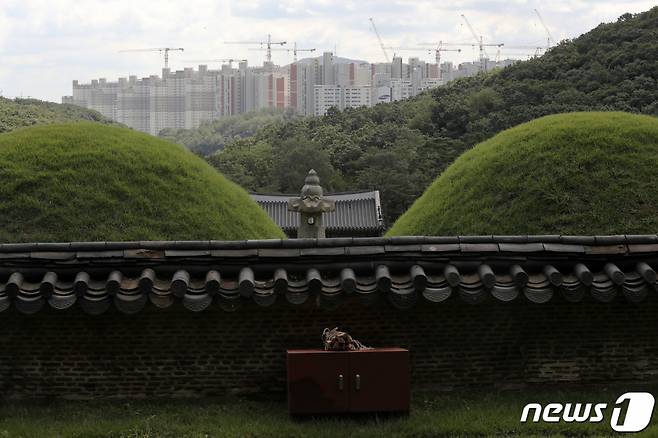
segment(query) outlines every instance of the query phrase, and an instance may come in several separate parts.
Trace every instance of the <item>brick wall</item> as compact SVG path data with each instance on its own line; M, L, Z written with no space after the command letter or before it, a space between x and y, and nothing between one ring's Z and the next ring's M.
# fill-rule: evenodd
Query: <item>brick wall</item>
M628 304L621 298L608 305L587 300L573 305L557 297L550 303L538 305L520 299L509 304L492 300L484 305L472 306L455 299L436 305L420 304L408 312L398 311L387 303L364 305L358 301L346 302L334 310L318 309L312 303L298 308L280 302L269 308L248 304L234 313L226 313L215 306L199 315L177 306L163 311L149 307L135 316L123 315L112 309L102 316L90 316L76 309L62 312L47 309L30 317L9 310L0 315L0 392L3 397L67 397L72 398L216 395L229 391L279 390L285 389L285 348L317 348L322 329L337 324L347 325L353 335L367 345L408 347L412 354L412 381L415 387L435 387L448 388L470 385L506 385L547 382L658 381L658 299L651 297L640 305Z

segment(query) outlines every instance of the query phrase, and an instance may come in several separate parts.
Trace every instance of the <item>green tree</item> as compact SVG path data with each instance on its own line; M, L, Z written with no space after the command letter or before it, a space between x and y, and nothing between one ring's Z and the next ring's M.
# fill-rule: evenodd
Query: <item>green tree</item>
M318 174L325 190L335 190L341 187L339 176L331 164L328 153L320 148L314 143L304 139L297 137L286 140L279 145L272 164L272 182L277 191L285 193L295 193L300 189L309 170L314 169Z

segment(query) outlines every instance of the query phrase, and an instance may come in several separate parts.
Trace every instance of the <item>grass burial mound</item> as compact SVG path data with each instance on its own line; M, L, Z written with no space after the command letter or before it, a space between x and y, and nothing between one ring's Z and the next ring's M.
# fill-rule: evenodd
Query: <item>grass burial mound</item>
M442 174L392 227L388 235L472 235L495 234L641 234L658 232L658 118L617 112L592 112L559 114L540 118L507 130L480 144L462 155Z
M0 136L0 242L26 242L130 240L185 240L282 238L283 233L243 189L226 179L202 160L181 146L124 128L87 122L67 124L57 124L20 129Z

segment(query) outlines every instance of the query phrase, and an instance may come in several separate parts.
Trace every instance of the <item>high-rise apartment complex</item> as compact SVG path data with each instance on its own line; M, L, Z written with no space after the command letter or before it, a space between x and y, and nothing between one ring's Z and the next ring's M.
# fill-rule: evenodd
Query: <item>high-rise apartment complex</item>
M187 129L197 127L204 121L265 108L289 108L299 115L324 115L332 106L341 109L374 105L378 103L409 98L423 91L459 77L477 74L481 69L478 62L460 64L456 69L452 63L433 64L411 57L405 65L401 57L394 57L392 62L372 64L366 62L337 58L330 52L325 52L321 57L304 59L283 67L266 62L260 67L251 67L245 62L240 62L237 69L225 64L215 71L202 64L196 70L189 68L174 72L164 68L161 76L119 78L118 82L109 82L105 79L92 80L88 85L73 81L73 94L62 98L62 103L69 103L96 110L102 114L135 129L156 135L164 128ZM487 60L486 70L508 65L514 61L508 60L499 63Z

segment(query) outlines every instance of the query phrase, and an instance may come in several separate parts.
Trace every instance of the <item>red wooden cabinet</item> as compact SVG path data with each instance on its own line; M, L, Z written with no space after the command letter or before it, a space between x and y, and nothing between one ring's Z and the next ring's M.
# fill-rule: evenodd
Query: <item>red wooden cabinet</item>
M409 410L410 395L409 356L408 350L397 348L384 348L379 349L352 351L297 350L287 350L288 388L288 404L290 413L296 414L313 413L357 412L401 412Z

